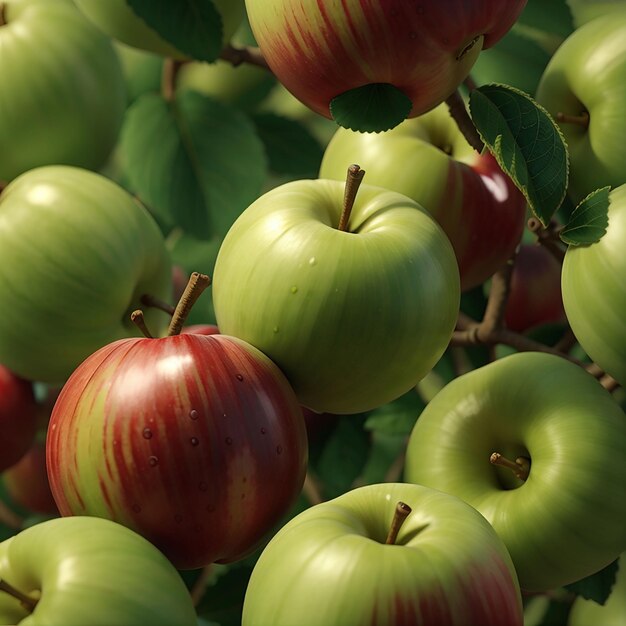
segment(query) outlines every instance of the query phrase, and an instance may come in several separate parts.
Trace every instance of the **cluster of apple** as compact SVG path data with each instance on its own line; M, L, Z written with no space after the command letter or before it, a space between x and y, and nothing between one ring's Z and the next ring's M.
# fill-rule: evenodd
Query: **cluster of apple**
M0 67L10 88L0 93L0 423L0 519L11 522L13 509L41 515L29 529L19 519L0 546L0 622L35 624L63 616L63 624L197 624L198 617L182 571L252 561L239 612L244 626L320 626L372 624L529 625L527 594L551 593L609 568L626 550L626 417L613 391L626 384L626 263L620 244L626 229L626 184L619 133L605 133L626 111L624 92L607 88L626 77L626 9L617 6L585 19L552 53L532 96L561 126L569 153L569 202L584 214L596 189L609 186L606 233L592 245L530 245L528 184L512 174L497 151L476 151L476 138L451 111L459 87L484 53L503 42L532 0L337 2L278 0L212 0L196 3L137 0L11 0L0 3ZM465 308L504 275L508 276L496 326L514 354L496 353L440 383L404 436L401 475L358 485L298 513L305 478L314 475L308 432L325 416L351 421L408 397L434 377L465 329L474 348L483 326L468 318ZM264 147L269 165L288 160L291 150L272 152L281 138L258 141L276 121L255 108L224 122L238 128L230 135L205 114L220 110L219 93L198 95L216 66L201 65L203 36L227 62L254 69L254 108L277 79L315 114L333 122L315 179L268 180L245 210L216 214L214 188L235 189L249 153L221 165L201 127L235 142L234 153ZM134 104L120 42L152 53L159 79ZM207 252L206 233L216 249L209 272L194 271L184 289L173 249L180 240ZM581 357L531 340L527 334L548 324L571 329ZM118 163L120 146L127 160L151 136L154 149L144 170ZM576 601L568 626L582 626L601 606ZM259 48L233 47L237 30L246 15ZM190 324L199 297L210 283L211 319ZM193 179L199 192L178 199L180 214L170 210L174 196ZM167 178L158 164L161 154L173 154ZM620 575L608 601L619 608ZM201 213L197 234L188 226Z

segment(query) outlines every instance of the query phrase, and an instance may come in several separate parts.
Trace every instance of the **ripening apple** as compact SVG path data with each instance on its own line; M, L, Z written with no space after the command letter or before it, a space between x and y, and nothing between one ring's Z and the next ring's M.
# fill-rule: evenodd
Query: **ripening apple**
M9 181L26 171L39 166L54 164L67 164L95 170L103 166L115 145L122 122L126 104L125 84L121 66L110 40L94 27L76 8L71 0L8 0L0 4L0 38L2 87L0 94L0 180Z
M299 0L246 0L247 14L256 40L272 71L291 93L318 113L357 130L377 132L391 128L406 118L419 115L435 107L453 93L468 74L481 50L491 47L510 29L526 4L526 0L476 0L471 3L461 0L426 0L418 3L395 0L365 3L358 0L303 2ZM350 116L350 120L339 119L338 109Z

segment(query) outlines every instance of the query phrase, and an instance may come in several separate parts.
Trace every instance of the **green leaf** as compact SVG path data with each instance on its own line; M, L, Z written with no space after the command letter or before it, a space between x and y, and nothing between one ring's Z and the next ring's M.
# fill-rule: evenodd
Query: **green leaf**
M471 116L483 140L500 165L525 196L532 211L545 227L564 199L567 190L569 166L567 149L562 133L553 118L527 94L517 89L503 85L492 84L480 87L470 93L470 110Z
M394 435L390 435L380 432L374 432L372 438L372 444L369 456L366 464L359 478L358 485L366 485L389 481L389 473L391 469L394 475L401 476L404 464L404 454L406 447L407 441L405 436ZM400 467L394 467L398 462L402 463Z
M371 83L347 91L333 98L330 104L330 111L333 118L340 126L359 132L380 132L389 130L399 124L406 119L412 108L412 101L406 94L396 87L387 83Z
M608 215L610 187L608 186L594 191L578 204L572 213L568 222L561 232L560 237L563 242L572 245L588 245L599 241L605 233L608 226Z
M243 603L248 582L252 572L252 568L246 565L241 567L234 563L216 576L207 587L198 608L198 613L203 619L220 624L220 626L239 626L241 622ZM223 566L213 565L217 569Z
M598 572L581 580L565 586L565 588L586 599L591 600L601 605L605 604L609 597L615 581L619 567L619 558Z
M268 156L270 169L275 173L305 178L316 178L319 171L324 150L319 142L303 124L295 120L271 113L261 113L252 116L252 120L255 125L259 136L263 142Z
M389 435L400 435L409 436L419 415L426 405L415 390L412 390L392 402L382 406L371 412L367 418L364 425L365 429Z
M516 23L541 32L546 32L555 34L559 36L563 39L573 32L574 26L570 9L566 0L528 0L527 4Z
M126 0L131 9L161 36L184 54L194 59L211 62L216 60L221 52L223 35L222 19L212 0L177 0L173 2L169 0Z
M128 109L121 135L121 149L130 186L160 221L204 239L224 235L241 212L258 197L267 174L266 158L263 146L252 124L244 114L192 91L186 91L170 103L157 94L147 94L141 97Z

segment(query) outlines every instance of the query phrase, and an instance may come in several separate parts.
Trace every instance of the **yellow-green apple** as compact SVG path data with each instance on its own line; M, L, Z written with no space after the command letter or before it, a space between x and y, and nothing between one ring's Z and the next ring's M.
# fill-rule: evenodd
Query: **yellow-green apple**
M531 591L543 591L571 583L594 573L615 560L626 546L626 500L623 496L626 482L626 416L610 394L584 369L558 356L537 352L515 353L454 379L439 392L418 418L407 447L405 479L461 497L483 514L502 538L510 553L522 588Z
M569 246L566 252L562 270L561 283L565 312L574 334L584 350L598 365L622 384L626 386L626 256L623 249L623 243L626 236L626 183L611 191L609 195L608 222L607 231L598 242L589 245Z
M509 554L494 530L477 511L457 498L419 485L390 483L370 485L352 490L332 500L312 507L295 517L280 530L265 548L255 566L246 591L243 610L243 626L320 626L353 626L378 625L413 626L444 624L448 626L504 626L521 625L523 620L519 585ZM405 518L397 533L390 533L390 527L399 523L393 514L398 502Z
M34 441L37 428L37 408L32 383L17 376L3 365L0 364L0 473L18 462L28 450Z
M510 283L510 289L505 310L505 323L508 328L517 332L524 332L530 329L546 324L564 322L565 315L561 291L561 264L554 255L542 245L522 244L516 256Z
M100 33L76 8L71 0L10 0L0 3L0 48L2 52L2 87L0 100L0 180L9 181L29 169L48 164L68 164L97 170L105 163L117 140L126 104L125 86L121 66L109 38Z
M148 293L163 300L168 298L171 281L171 265L162 234L148 211L123 189L103 176L83 169L66 166L47 166L28 171L10 183L0 196L0 300L4 309L0 320L0 361L21 376L33 380L55 384L64 382L76 366L95 350L116 339L140 334L130 320L130 313L140 306L141 295ZM165 331L168 318L162 311L150 310L145 314L154 332Z
M594 601L580 596L576 598L569 613L567 626L619 626L626 623L626 551L620 556L616 578L608 599L605 604L601 605Z
M162 37L142 19L136 15L126 0L73 0L79 9L100 29L108 35L131 46L167 57L179 59L184 59L188 57ZM245 12L243 0L211 0L222 19L222 43L227 43L241 23Z
M567 3L570 8L573 18L575 27L578 28L589 21L614 11L621 11L623 8L623 0L567 0Z
M413 120L407 120L392 130L382 134L361 133L339 128L325 150L319 177L344 180L346 167L356 159L367 172L367 182L405 194L420 204L437 220L452 243L459 266L462 291L477 286L493 274L512 255L522 236L526 214L526 200L489 152L478 154L469 144L450 115L446 103Z
M536 98L559 123L568 146L570 161L570 181L569 192L576 203L595 189L606 186L616 187L626 182L626 171L622 164L626 159L626 145L622 140L626 127L624 112L626 105L626 92L623 87L626 80L626 7L622 2L622 8L590 21L573 32L556 51L546 68L537 89Z
M198 568L216 561L236 561L255 549L292 505L302 488L307 464L307 438L302 412L292 388L278 368L258 350L233 336L181 333L159 338L130 338L111 343L87 358L74 372L61 391L52 413L47 438L47 465L52 492L62 515L91 515L108 518L132 528L154 543L179 569Z
M356 123L355 129L365 131L387 130L407 117L413 117L432 109L453 93L468 74L481 50L491 47L509 30L526 4L526 0L499 1L495 0L479 0L470 4L460 0L428 0L417 3L395 0L375 3L356 0L305 2L297 0L246 0L248 18L257 42L271 69L291 93L322 116L337 118L337 109L346 110ZM364 107L350 103L354 96L363 99ZM362 124L366 120L372 123L368 126Z
M280 186L259 197L234 223L222 243L214 270L212 295L217 324L222 333L239 337L256 346L281 368L293 386L302 405L321 413L359 413L387 403L409 390L430 371L446 349L458 316L459 298L458 270L452 247L440 227L416 202L400 194L363 183L344 231L340 226L345 184L330 180L298 180Z
M183 581L173 565L152 545L142 537L125 527L110 521L91 517L56 518L39 523L0 543L0 623L27 626L42 626L46 624L62 624L66 626L133 626L196 626L197 619L191 598Z

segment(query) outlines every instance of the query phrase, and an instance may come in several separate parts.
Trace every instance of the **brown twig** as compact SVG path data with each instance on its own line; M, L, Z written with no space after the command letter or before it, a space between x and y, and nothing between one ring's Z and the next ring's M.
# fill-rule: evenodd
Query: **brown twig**
M235 68L243 63L247 63L271 71L269 65L258 47L252 47L248 46L242 47L235 47L231 45L227 45L220 54L220 59L231 63Z
M307 472L303 486L303 492L310 504L313 505L321 504L324 500L321 488L315 477L309 472Z
M527 225L529 230L536 235L538 243L542 244L561 264L566 254L559 236L562 227L552 220L546 229L537 218L533 217L528 220Z
M504 320L506 308L510 291L511 279L517 253L517 249L503 266L492 276L490 289L486 308L481 325L481 331L488 335L494 331L504 327Z
M197 607L200 603L206 592L207 585L213 573L213 564L209 564L202 569L198 577L191 588L190 593L194 607Z
M0 27L5 25L7 24L5 11L6 9L6 5L4 2L0 2Z
M187 61L168 58L164 60L161 78L161 94L166 101L171 102L174 98L176 90L177 77L180 69Z
M463 99L458 89L453 94L446 99L446 103L449 108L450 114L470 145L481 154L485 146L468 112Z
M152 308L156 308L165 312L171 316L174 314L175 310L174 306L150 294L143 294L140 298L140 302L145 306Z

